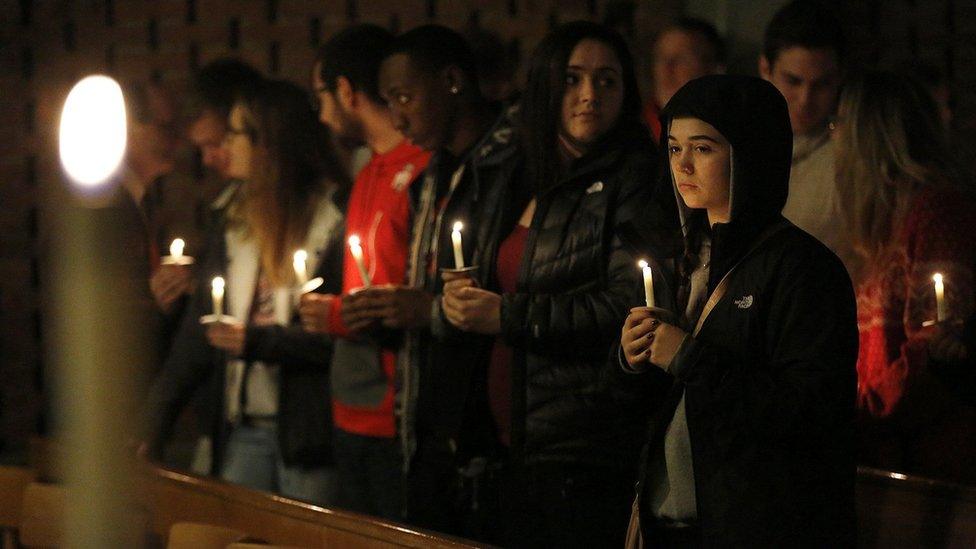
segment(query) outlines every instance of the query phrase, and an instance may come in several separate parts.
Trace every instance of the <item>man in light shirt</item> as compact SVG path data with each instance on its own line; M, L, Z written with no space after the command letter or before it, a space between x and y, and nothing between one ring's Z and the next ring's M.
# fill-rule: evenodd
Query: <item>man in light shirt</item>
M836 253L850 269L854 255L844 222L835 183L833 149L830 138L830 118L834 113L843 73L842 61L845 57L846 43L841 24L834 13L813 3L797 1L787 5L774 15L766 30L763 51L759 59L759 74L777 87L787 100L794 138L789 197L782 214L799 227L814 236Z

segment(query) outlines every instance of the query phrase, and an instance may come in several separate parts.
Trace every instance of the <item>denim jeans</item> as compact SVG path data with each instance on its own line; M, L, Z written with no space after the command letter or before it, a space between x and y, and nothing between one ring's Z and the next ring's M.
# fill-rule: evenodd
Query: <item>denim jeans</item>
M338 486L336 470L332 467L322 467L310 469L286 466L281 457L276 428L238 425L232 428L227 443L220 476L223 480L258 490L270 492L324 506L335 506L337 499Z

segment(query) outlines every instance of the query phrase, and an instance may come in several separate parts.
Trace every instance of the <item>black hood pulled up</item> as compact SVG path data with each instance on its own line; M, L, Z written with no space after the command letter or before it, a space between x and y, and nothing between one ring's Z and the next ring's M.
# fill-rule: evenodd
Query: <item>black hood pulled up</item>
M781 218L781 212L787 200L792 156L792 132L786 100L773 85L759 78L737 75L710 75L693 80L680 89L661 112L662 148L667 152L667 134L671 121L677 118L697 118L715 127L731 144L732 152L730 223L716 224L712 229L713 254L712 263L717 268L716 260L726 263L736 259L765 227ZM687 238L689 211L675 189L682 223Z

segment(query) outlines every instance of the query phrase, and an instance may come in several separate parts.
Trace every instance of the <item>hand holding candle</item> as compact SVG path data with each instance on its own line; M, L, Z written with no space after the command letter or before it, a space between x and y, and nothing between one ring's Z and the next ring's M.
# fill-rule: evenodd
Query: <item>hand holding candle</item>
M351 235L348 240L349 247L358 268L364 287L368 287L371 286L371 280L364 263L362 248L360 242L360 238L356 235Z
M946 311L943 276L940 272L933 275L934 286L936 298L936 321L941 322L945 321L947 316Z
M453 226L452 237L454 260L456 269L459 270L464 269L464 263L461 230L463 229L463 225L460 221L456 221Z
M223 315L223 305L225 282L223 278L217 275L212 281L212 290L213 312L214 317L219 321Z
M642 271L645 293L646 306L654 309L655 305L653 283L653 277L652 270L647 261L642 259L638 263L638 264Z

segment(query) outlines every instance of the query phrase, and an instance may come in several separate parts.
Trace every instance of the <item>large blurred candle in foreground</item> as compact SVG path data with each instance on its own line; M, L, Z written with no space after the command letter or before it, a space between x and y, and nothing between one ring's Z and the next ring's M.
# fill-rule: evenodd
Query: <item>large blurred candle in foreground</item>
M62 165L72 180L85 187L97 187L107 180L119 168L126 146L126 112L121 88L113 79L102 75L93 75L85 78L73 87L66 100L60 123L59 144Z
M212 290L213 312L214 315L219 321L223 314L223 303L225 286L225 282L223 278L217 275L212 281Z
M453 224L452 239L455 268L460 270L464 268L464 263L462 241L461 232L463 225L459 220Z
M946 310L944 292L944 287L943 276L940 272L933 275L934 286L936 297L936 304L937 314L936 319L938 323L946 320Z
M294 253L293 264L297 282L299 286L303 286L308 281L306 260L307 262L307 252L304 250L299 250Z
M363 285L367 287L371 285L371 279L365 267L363 257L363 253L360 242L360 238L356 235L351 235L348 240L349 247L359 271Z
M640 260L638 264L642 271L644 284L646 305L651 308L655 307L652 270L646 260Z

